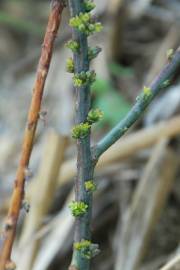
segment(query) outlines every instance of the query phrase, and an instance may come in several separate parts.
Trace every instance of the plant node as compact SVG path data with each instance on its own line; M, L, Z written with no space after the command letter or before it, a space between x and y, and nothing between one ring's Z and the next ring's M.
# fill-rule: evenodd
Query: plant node
M97 187L93 180L88 180L90 181L86 181L85 184L85 188L87 192L92 192L96 191Z
M85 138L89 133L91 126L90 127L89 123L80 123L82 124L75 125L72 129L72 138L76 139Z
M85 72L83 71L80 73L75 74L73 78L74 86L77 87L81 87L88 84L92 84L96 79L96 73L93 71L89 71Z
M81 240L81 242L78 242L74 243L74 249L78 250L79 251L81 256L85 258L90 260L90 259L98 254L99 254L100 250L99 249L99 245L97 244L90 243L92 242L88 240L83 240L85 239Z
M103 116L103 112L99 109L91 109L93 110L89 111L87 119L88 123L91 124L95 123L101 120Z
M71 56L69 59L68 57L66 64L66 68L67 72L72 73L74 73L74 62Z
M151 88L144 86L143 90L143 94L147 97L149 97L152 93Z
M78 217L83 215L87 212L88 206L87 204L82 201L74 201L70 203L69 206L70 209L72 214L74 217Z
M89 0L85 0L84 4L86 12L91 12L96 6L96 5L93 1Z
M77 53L79 51L80 47L79 43L73 40L70 40L70 41L66 43L66 47L72 50L72 52Z
M85 13L81 13L78 15L70 19L69 25L74 28L88 36L92 34L100 32L102 29L102 24L98 22L94 22L90 14L91 13L86 12Z

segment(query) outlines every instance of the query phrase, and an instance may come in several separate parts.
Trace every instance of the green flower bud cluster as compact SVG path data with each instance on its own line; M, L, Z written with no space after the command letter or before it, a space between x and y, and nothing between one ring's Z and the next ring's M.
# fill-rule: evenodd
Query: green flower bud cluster
M97 46L98 47L89 48L88 51L88 55L89 61L90 61L97 57L99 53L100 53L102 49L101 48Z
M72 52L78 52L80 48L79 43L73 40L71 40L66 43L66 47L72 50Z
M144 86L143 91L144 95L149 96L152 94L151 89L151 88Z
M87 240L83 240L85 239L81 240L81 242L78 242L74 243L74 249L78 250L83 258L89 259L89 260L93 257L95 256L100 252L98 244L94 244L90 242L92 241Z
M73 80L75 88L76 87L81 87L88 84L92 84L96 79L96 75L95 71L89 71L85 72L83 71L80 73L74 74Z
M82 216L87 212L88 206L87 204L82 201L74 201L70 203L69 206L70 209L72 214L74 217L78 217Z
M66 68L67 72L72 73L74 73L74 62L71 56L69 59L68 57L66 64Z
M99 121L103 116L103 112L101 110L97 109L91 109L93 110L89 111L87 118L87 122L76 125L72 128L72 138L76 139L80 139L84 138L89 134L92 124L93 124Z
M93 182L95 181L90 180L88 181L86 181L85 184L85 188L87 192L92 192L96 191L97 188L95 183Z
M96 5L93 1L89 0L85 0L84 5L86 12L89 12L93 10L96 6Z
M102 119L103 115L103 112L99 109L91 109L93 110L89 111L88 115L87 120L89 124L93 124L97 122Z
M149 99L152 95L153 94L151 88L144 86L143 89L142 93L138 96L137 95L136 100L137 102L141 102L143 99L145 101Z
M100 32L102 29L102 24L98 22L93 22L92 18L90 14L91 13L86 12L84 13L80 13L79 16L76 16L70 19L70 23L69 23L71 27L75 28L79 31L87 35L87 36L92 34L95 33Z
M152 96L152 92L151 88L144 86L143 91L142 98L147 99L151 97Z
M80 123L82 124L75 125L72 129L72 138L76 139L85 138L89 133L91 127L92 126L88 124L90 123Z

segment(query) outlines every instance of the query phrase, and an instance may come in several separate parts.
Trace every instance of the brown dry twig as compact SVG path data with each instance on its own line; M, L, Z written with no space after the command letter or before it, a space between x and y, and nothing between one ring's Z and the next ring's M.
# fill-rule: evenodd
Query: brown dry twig
M17 223L22 203L24 196L24 185L29 162L33 145L34 138L40 111L44 87L46 79L48 73L51 60L54 43L59 27L61 19L62 12L64 7L63 1L53 0L52 2L52 6L46 31L45 36L38 67L37 74L33 90L33 94L28 116L27 124L24 136L20 161L17 171L15 183L9 210L5 225L3 236L3 241L2 246L0 252L0 270L4 270L8 267L11 260L11 253L14 240L15 239Z

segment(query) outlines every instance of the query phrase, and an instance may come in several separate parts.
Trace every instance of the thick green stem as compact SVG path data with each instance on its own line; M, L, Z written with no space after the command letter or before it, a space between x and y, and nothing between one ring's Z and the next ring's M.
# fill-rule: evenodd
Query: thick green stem
M125 118L116 125L94 148L94 152L93 154L94 160L98 160L99 157L113 144L126 133L126 132L142 115L145 110L152 101L165 87L171 83L171 81L180 69L180 48L179 48L174 55L167 65L163 68L160 74L155 79L149 87L145 87L143 92L136 100L136 102Z
M76 201L82 201L86 203L88 207L86 214L81 217L76 217L75 227L75 231L74 242L79 242L84 239L85 240L91 240L91 233L90 226L92 207L92 193L87 192L85 189L85 182L93 178L94 167L91 156L90 137L90 132L85 138L79 138L77 141L78 156L77 163L77 176L75 184L75 197ZM74 69L76 75L82 72L82 71L87 72L89 68L88 45L87 36L73 28L73 40L79 44L79 50L76 52L74 52ZM90 109L91 98L90 93L90 86L91 85L87 84L80 87L77 87L76 92L77 97L76 106L76 124L78 124L86 122L87 116ZM73 254L72 265L74 266L79 270L88 270L90 267L90 260L82 256L78 250L74 248ZM69 0L69 4L72 18L84 11L84 0Z

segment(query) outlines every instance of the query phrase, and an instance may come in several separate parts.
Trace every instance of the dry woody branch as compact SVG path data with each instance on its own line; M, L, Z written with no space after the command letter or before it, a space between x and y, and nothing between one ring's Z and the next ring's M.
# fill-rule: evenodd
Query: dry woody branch
M46 79L48 73L51 60L54 43L56 38L60 23L64 4L58 0L54 0L52 3L52 7L49 18L48 25L46 31L40 59L37 71L37 74L33 90L33 94L28 116L27 124L24 136L24 138L20 160L14 184L14 188L10 205L7 218L5 224L3 235L3 241L2 246L0 252L0 270L4 270L10 266L6 266L11 262L11 254L12 248L16 233L16 229L19 215L21 209L22 203L24 196L24 187L26 176L28 173L28 167L34 140L37 123L39 118L44 87Z

